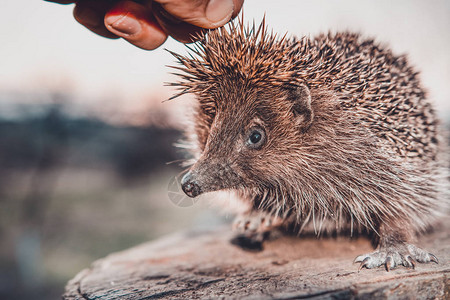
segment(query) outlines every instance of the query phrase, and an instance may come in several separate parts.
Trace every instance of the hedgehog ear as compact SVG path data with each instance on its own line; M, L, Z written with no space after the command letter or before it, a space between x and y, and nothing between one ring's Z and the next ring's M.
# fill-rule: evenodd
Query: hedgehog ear
M311 102L311 96L309 88L306 85L303 84L292 87L292 86L288 88L289 92L288 98L293 104L292 108L294 116L296 120L295 123L299 126L301 131L306 131L310 126L312 122L314 117L314 113L312 109Z

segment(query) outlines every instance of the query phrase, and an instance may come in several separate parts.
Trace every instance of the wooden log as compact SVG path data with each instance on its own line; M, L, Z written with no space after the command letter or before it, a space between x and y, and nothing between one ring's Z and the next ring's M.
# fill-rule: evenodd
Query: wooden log
M227 229L205 232L188 232L176 234L114 254L93 263L91 267L82 271L67 284L63 299L183 299L191 298L260 299L365 299L369 298L386 299L450 299L450 220L446 220L435 232L423 236L417 245L434 253L440 260L439 264L417 264L416 270L400 267L388 272L383 268L370 270L364 269L358 272L358 265L351 263L356 256L373 250L368 240L364 238L351 239L343 237L317 239L313 237L299 237L285 236L264 243L264 250L257 252L245 251L229 242L234 235Z

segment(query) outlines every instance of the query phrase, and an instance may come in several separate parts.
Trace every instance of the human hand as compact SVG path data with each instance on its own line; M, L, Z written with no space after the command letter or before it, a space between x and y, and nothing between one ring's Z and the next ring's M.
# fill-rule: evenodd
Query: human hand
M148 50L154 50L164 43L169 35L181 42L192 42L195 36L200 36L205 29L213 29L222 26L238 15L244 0L136 0L132 1L112 0L45 0L62 4L75 3L74 16L77 21L90 30L102 36L109 38L122 38L136 46Z

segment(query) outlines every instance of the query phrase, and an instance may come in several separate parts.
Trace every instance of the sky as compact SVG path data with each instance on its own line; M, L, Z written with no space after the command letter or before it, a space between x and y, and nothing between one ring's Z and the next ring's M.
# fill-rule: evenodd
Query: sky
M45 92L49 90L63 90L74 95L76 104L87 109L100 110L111 107L116 111L138 111L147 109L156 102L160 105L178 106L180 102L165 104L160 102L174 93L163 83L175 80L167 66L173 64L174 58L162 48L185 54L184 45L170 39L159 50L145 51L132 46L121 40L110 40L95 35L77 23L72 16L73 5L59 5L39 0L6 1L2 0L0 7L0 102L6 98L1 94ZM423 82L441 115L450 116L450 22L450 1L442 0L421 1L411 0L386 1L352 0L335 1L329 0L288 0L278 1L246 0L244 6L244 19L260 21L265 13L267 23L276 33L300 36L307 35L313 36L319 32L348 30L359 32L391 47L396 54L407 54L411 62L422 75Z

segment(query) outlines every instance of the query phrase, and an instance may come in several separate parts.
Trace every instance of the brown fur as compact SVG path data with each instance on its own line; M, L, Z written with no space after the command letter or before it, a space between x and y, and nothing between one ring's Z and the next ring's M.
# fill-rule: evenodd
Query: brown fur
M300 227L312 222L318 232L323 230L322 224L333 221L335 229L362 228L403 242L410 241L413 233L424 229L432 223L446 205L446 200L442 197L444 176L437 119L416 72L409 66L405 57L392 55L391 51L357 34L345 33L322 35L312 39L279 38L268 33L263 22L259 28L245 27L242 21L208 34L206 38L191 49L192 56L186 57L174 54L180 65L182 81L172 84L180 89L179 95L192 92L198 99L194 134L197 147L197 158L190 171L203 192L222 190L235 190L243 200L251 203L255 210L264 210L274 215L292 219ZM250 130L256 126L263 129L267 139L261 149L250 149L246 143Z

